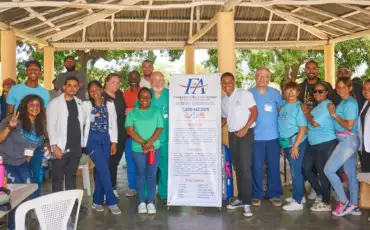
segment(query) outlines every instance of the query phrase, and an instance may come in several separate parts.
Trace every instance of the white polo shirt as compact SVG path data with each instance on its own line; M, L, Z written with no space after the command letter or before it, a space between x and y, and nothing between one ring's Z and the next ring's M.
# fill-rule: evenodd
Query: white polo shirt
M226 96L222 97L222 102L221 100L222 108L222 117L227 119L228 128L229 132L236 132L242 129L247 123L251 114L249 109L256 105L255 101L251 92L241 89L236 88L230 97ZM255 122L249 127L252 128L255 126Z

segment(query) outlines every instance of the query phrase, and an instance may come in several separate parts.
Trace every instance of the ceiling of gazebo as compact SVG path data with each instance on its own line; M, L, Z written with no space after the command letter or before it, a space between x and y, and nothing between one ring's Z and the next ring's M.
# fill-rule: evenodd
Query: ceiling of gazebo
M217 38L216 13L222 11L228 11L234 8L235 16L235 36L237 48L319 48L325 44L363 36L370 35L370 1L360 0L231 0L174 0L170 1L156 0L112 0L36 1L0 0L0 29L9 29L14 30L18 38L41 46L52 45L59 49L171 49L182 48L186 44L193 44L198 48L217 48Z

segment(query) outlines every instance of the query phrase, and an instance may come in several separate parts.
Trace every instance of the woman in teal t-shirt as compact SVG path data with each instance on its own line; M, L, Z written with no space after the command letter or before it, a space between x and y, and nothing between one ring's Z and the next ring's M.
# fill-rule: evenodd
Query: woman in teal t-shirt
M280 110L278 119L279 139L281 147L284 151L285 155L289 162L290 170L292 178L293 190L293 200L283 207L284 210L289 211L302 210L303 208L302 200L304 197L304 178L302 170L303 159L308 143L306 135L307 127L307 120L301 108L301 104L298 99L300 87L296 82L288 82L284 88L284 95L286 101Z
M346 79L340 78L336 84L336 89L342 100L338 106L330 105L329 108L330 115L335 119L335 127L337 138L339 142L325 166L325 173L333 187L339 199L335 210L331 213L336 216L343 216L347 214L361 215L361 212L358 206L359 183L356 176L357 151L360 144L360 140L358 134L358 104L353 96L352 87L352 83L350 79ZM339 177L336 173L342 165L347 176L349 184L350 199L348 200L341 181Z
M138 98L139 106L133 109L131 113L128 114L125 125L128 135L132 138L133 142L132 144L133 158L136 168L136 182L139 202L138 213L141 214L155 214L156 210L154 205L154 201L156 190L156 174L160 158L160 142L159 138L162 132L163 126L163 118L160 110L151 106L152 95L150 90L145 87L138 92ZM155 159L153 164L148 164L147 155L150 151L155 151ZM145 182L147 182L148 193L147 206L145 203Z

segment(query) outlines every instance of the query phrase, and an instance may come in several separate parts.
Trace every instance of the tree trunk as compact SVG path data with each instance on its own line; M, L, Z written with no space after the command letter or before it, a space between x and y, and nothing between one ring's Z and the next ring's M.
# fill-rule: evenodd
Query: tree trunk
M282 89L287 82L292 81L296 81L296 80L298 76L300 64L296 64L291 66L286 66L284 76L284 78L282 82Z

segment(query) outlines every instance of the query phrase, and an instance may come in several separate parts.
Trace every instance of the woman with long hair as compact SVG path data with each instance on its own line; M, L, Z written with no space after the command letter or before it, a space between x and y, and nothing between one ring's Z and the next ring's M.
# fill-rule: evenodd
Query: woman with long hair
M31 169L28 162L30 161L35 151L40 144L45 134L45 118L43 101L38 95L28 95L22 99L18 108L17 112L6 117L0 124L0 155L3 159L4 165L7 173L8 183L22 184L31 183ZM8 229L14 229L14 217L15 211L12 211L9 215Z
M303 158L308 145L306 131L307 133L307 120L301 108L301 103L298 99L300 88L298 83L294 82L289 82L285 85L284 90L285 102L279 112L278 122L279 134L279 140L281 147L284 151L285 155L289 162L292 179L293 189L293 201L283 206L283 210L289 211L302 210L304 201L304 178L302 170Z
M334 121L333 117L329 114L328 105L333 104L328 98L328 85L323 82L318 82L314 87L313 92L317 105L311 112L304 110L308 123L308 129L307 133L308 137L308 141L310 145L305 153L303 161L303 170L305 176L318 196L317 197L314 204L311 208L312 211L331 211L330 196L331 189L329 181L324 172L324 167L332 152L337 144L337 140L335 132ZM313 165L317 169L318 175L312 171Z
M358 206L358 201L359 183L356 176L357 151L360 144L360 140L358 134L358 105L352 91L353 88L351 80L346 78L340 78L336 83L336 89L342 100L336 107L331 103L328 107L330 115L335 119L335 127L337 138L339 142L325 166L325 173L338 197L338 202L336 208L332 212L333 215L338 216L343 216L347 214L361 215L361 212ZM347 176L349 184L350 199L348 200L341 181L336 172L342 167L342 165Z
M152 95L151 90L145 87L140 90L138 96L139 106L133 109L128 115L125 126L127 130L127 132L133 140L132 147L132 156L136 167L136 187L139 201L138 212L140 214L156 214L156 209L154 205L154 201L156 190L156 175L160 158L160 141L159 139L163 129L163 117L161 111L155 107L151 106ZM148 154L152 154L154 152L153 162L148 162ZM147 200L145 196L145 185L147 182L148 194ZM146 200L148 204L145 203Z
M117 117L115 107L112 101L106 100L102 97L103 88L99 81L93 80L88 83L88 94L90 100L84 102L85 125L84 130L84 147L86 147L86 152L89 154L95 165L95 188L93 196L93 203L92 208L99 212L104 210L102 205L104 201L104 195L106 198L106 203L113 214L122 214L117 204L117 199L113 192L109 167L109 162L110 156L115 155L117 151Z
M123 155L125 144L126 138L127 136L125 128L126 112L126 104L124 100L122 91L120 89L120 75L115 73L111 73L106 77L104 85L104 94L103 96L105 100L111 100L114 104L116 110L117 116L118 135L117 148L117 154L110 156L109 166L114 195L118 198L120 198L116 189L117 179L117 172L119 163Z

